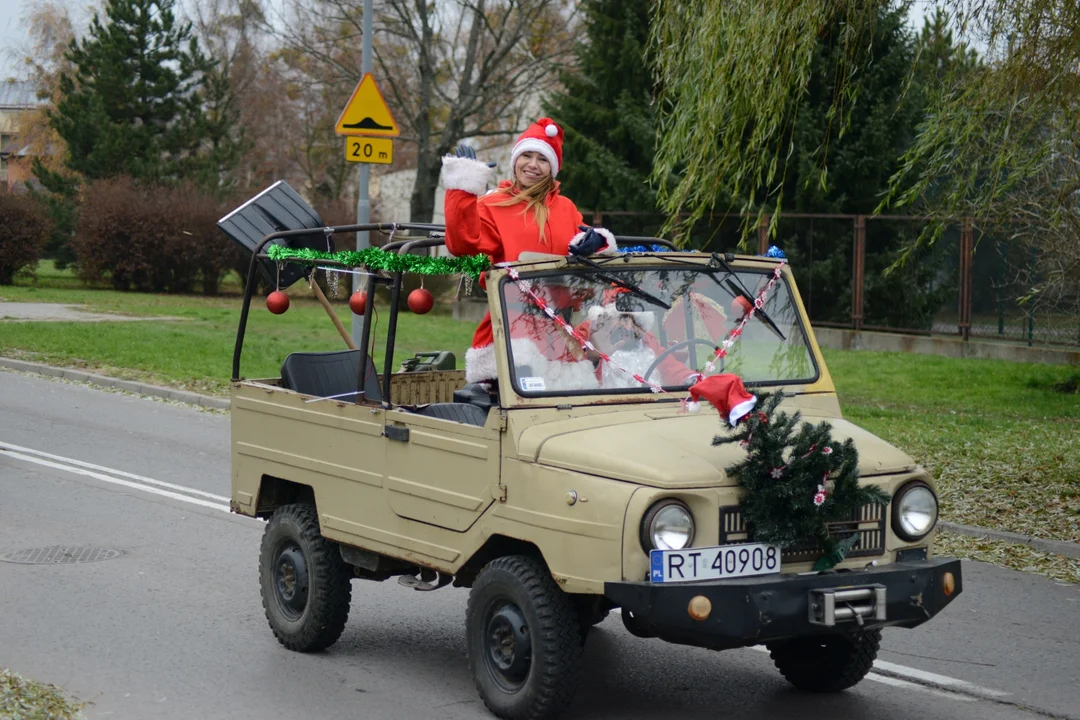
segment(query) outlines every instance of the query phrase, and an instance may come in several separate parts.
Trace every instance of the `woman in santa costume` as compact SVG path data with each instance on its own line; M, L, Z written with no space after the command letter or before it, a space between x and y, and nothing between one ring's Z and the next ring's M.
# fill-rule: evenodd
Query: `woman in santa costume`
M583 216L571 200L560 194L556 177L562 165L563 130L549 118L540 118L519 137L511 153L512 179L501 181L495 191L484 194L493 174L493 167L476 159L472 149L461 145L455 155L444 156L442 177L445 188L446 247L454 256L487 254L493 263L515 262L524 251L561 255L584 254L616 249L614 237L605 229L583 227ZM528 366L533 376L547 379L545 389L589 389L596 386L595 369L574 340L565 336L550 319L524 315L511 320L511 347L516 366ZM467 382L491 381L497 377L490 313L479 324L465 359Z

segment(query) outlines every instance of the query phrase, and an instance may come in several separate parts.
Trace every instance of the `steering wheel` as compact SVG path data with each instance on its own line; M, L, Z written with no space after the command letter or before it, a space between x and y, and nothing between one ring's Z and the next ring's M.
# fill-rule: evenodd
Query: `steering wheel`
M715 350L716 344L711 341L698 338L694 338L676 343L665 350L655 359L643 376L644 380L648 380L651 375L657 368L661 362L676 351L685 347L690 347L694 345L703 345ZM721 371L723 368L724 359L721 358Z

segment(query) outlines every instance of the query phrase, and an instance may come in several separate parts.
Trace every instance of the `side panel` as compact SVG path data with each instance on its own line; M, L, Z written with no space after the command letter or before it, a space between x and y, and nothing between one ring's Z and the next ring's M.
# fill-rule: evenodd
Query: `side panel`
M497 503L483 519L483 535L499 534L528 541L539 547L555 579L565 591L579 593L603 593L603 582L622 577L622 539L625 510L635 485L571 472L506 458L504 462L503 476L507 497L506 501Z
M385 478L386 496L390 507L397 516L457 532L467 531L494 500L498 489L500 434L497 426L498 412L490 414L486 428L399 411L386 413L387 427ZM428 533L423 525L414 528L418 537Z

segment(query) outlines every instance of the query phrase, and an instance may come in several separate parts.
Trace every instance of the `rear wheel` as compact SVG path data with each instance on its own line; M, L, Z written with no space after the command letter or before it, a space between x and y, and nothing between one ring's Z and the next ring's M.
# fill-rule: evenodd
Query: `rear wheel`
M775 665L791 684L802 691L820 693L838 692L852 687L861 681L871 670L878 651L881 637L880 629L849 634L808 637L766 644Z
M579 680L582 652L580 621L571 598L560 590L542 562L526 556L509 556L494 560L481 571L471 590L467 607L466 626L468 658L475 683L485 704L492 713L507 720L539 720L559 715L571 702Z
M269 625L278 641L288 649L301 652L321 650L330 646L340 637L347 619L351 597L352 568L343 561L337 546L321 536L316 509L311 504L290 504L278 508L270 519L263 535L259 565L262 602Z

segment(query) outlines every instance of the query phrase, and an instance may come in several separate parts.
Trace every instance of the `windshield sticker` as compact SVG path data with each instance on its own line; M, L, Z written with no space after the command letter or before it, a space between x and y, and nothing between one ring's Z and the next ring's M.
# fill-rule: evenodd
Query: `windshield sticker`
M546 385L543 377L524 377L520 379L521 390L526 391L542 391L546 390Z

